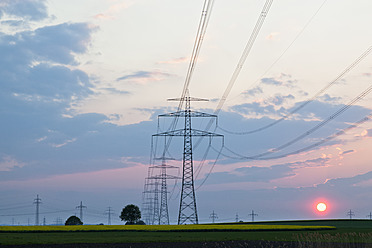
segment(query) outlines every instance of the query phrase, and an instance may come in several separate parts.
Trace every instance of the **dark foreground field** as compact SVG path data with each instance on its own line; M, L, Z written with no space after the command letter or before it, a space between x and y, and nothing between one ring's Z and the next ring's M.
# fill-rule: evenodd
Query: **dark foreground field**
M103 248L155 248L166 247L186 248L203 247L207 248L211 247L228 248L243 247L262 248L285 247L289 248L296 247L303 248L307 247L312 248L329 248L334 247L357 248L372 247L372 221L366 220L321 220L317 221L259 222L253 224L281 225L336 226L337 230L293 231L222 231L216 232L212 231L200 232L196 231L178 232L139 232L135 231L83 232L0 232L0 247L17 247L32 248L36 247L55 248L88 248L92 247Z

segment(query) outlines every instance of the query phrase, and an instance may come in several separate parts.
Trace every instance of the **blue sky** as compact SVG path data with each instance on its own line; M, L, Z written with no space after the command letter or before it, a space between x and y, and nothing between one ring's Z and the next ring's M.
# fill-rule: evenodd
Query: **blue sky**
M141 204L141 194L150 159L151 135L157 132L157 115L175 110L178 103L166 102L167 98L180 97L202 7L202 1L98 0L5 0L0 3L0 112L1 116L0 169L0 224L35 222L33 199L39 194L47 223L52 224L58 217L65 219L76 212L75 207L82 201L87 207L85 218L87 223L105 223L108 217L103 214L108 207L113 207L117 216L126 204ZM278 147L305 133L344 107L372 84L372 55L367 56L326 91L289 118L266 130L248 135L234 135L224 131L244 132L265 126L294 110L331 82L371 46L372 30L365 25L371 22L370 10L372 3L365 1L340 1L330 0L302 1L287 0L274 2L250 54L219 116L217 132L225 135L225 144L228 149L247 157L256 155ZM372 209L370 192L372 185L371 162L372 133L371 122L366 122L328 142L303 152L271 160L234 159L237 155L224 149L209 176L217 152L210 152L196 179L198 209L201 222L208 222L210 213L215 209L220 221L234 221L237 212L242 220L248 220L248 214L253 208L259 215L258 220L325 218L344 218L351 208L358 218L364 218ZM190 86L191 95L211 100L193 105L197 110L213 113L226 87L263 6L261 1L217 1L214 5L210 21L200 55ZM368 94L350 108L306 137L274 154L280 156L311 145L353 124L369 114L372 98ZM177 221L179 184L171 195L170 206L171 222ZM313 204L321 199L329 204L329 211L323 216L313 211ZM182 158L182 142L176 140L170 151L175 158ZM206 149L203 142L195 152L196 170ZM196 122L194 127L201 128L205 123ZM172 161L178 168L182 161ZM159 123L165 130L168 122ZM117 217L112 223L121 223ZM215 149L221 144L216 142Z

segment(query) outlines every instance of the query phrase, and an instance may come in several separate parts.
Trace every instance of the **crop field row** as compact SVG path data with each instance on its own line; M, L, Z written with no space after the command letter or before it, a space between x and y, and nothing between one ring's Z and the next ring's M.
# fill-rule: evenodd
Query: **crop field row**
M161 231L170 232L193 231L267 231L271 230L275 231L284 230L331 230L336 228L332 226L318 226L286 225L251 225L247 224L243 225L235 225L232 224L228 225L107 225L109 226L101 225L88 225L66 226L0 226L0 232L78 232L87 231L85 232L93 231L140 231L157 232Z
M0 227L0 246L5 245L32 245L43 244L47 245L62 244L119 244L140 243L144 244L165 243L175 244L179 242L228 242L232 241L243 242L292 242L308 244L314 242L320 245L311 247L334 247L328 245L330 242L357 245L349 247L360 247L359 244L372 245L372 221L342 220L324 220L322 221L301 221L261 223L239 224L216 224L192 225L148 226L131 226L127 225L113 226L94 225L78 226L4 226Z

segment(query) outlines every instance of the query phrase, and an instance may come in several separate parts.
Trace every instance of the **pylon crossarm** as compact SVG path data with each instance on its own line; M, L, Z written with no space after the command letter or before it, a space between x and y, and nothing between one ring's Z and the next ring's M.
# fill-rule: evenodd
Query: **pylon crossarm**
M202 136L219 137L223 137L223 135L205 131L195 129L187 130L183 129L179 129L177 130L171 131L159 133L152 135L153 136Z

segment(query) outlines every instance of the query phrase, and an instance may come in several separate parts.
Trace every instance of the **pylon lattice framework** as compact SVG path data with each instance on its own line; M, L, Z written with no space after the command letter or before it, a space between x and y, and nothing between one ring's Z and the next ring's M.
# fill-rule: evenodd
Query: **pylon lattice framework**
M217 118L216 115L193 111L191 110L190 101L208 101L203 99L186 96L186 97L175 99L168 99L171 101L181 101L185 102L185 108L183 111L179 111L167 114L159 115L159 117L169 117L184 118L184 128L156 134L152 136L163 136L168 137L179 136L184 138L182 173L182 183L180 203L178 220L178 224L187 224L188 222L192 224L198 224L198 220L194 181L193 154L192 140L193 136L206 137L223 137L223 135L195 129L192 128L192 118L202 117L213 118Z

